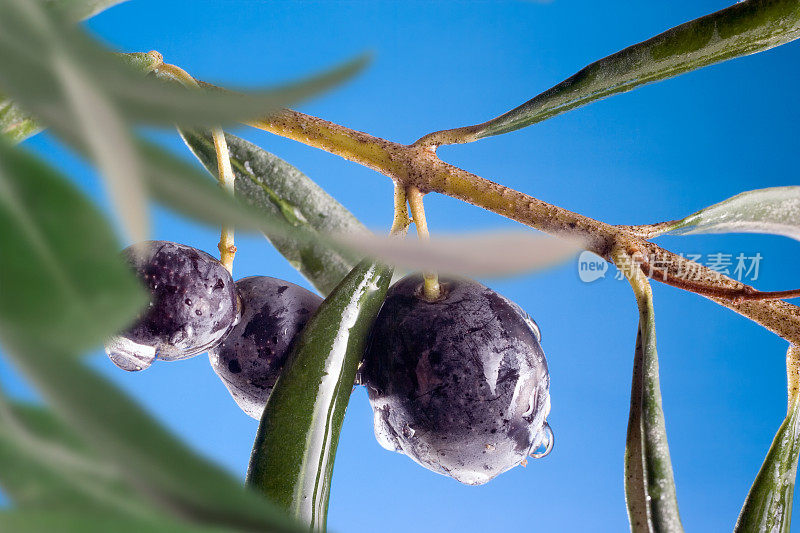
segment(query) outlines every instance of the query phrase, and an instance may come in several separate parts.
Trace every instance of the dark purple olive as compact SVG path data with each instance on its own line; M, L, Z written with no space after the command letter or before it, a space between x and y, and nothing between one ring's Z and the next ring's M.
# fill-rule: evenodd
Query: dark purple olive
M218 260L206 253L192 247L167 241L145 241L125 249L122 254L150 293L150 303L132 326L106 343L106 352L116 365L128 371L141 370L147 367L156 359L172 361L188 358L206 351L217 344L238 320L236 295L231 275Z
M433 303L422 298L422 276L412 274L391 287L373 328L361 372L362 383L366 385L373 410L376 439L385 448L403 453L424 467L470 485L484 484L499 474L520 464L531 454L536 457L546 455L552 444L552 433L545 420L550 410L548 367L540 343L539 327L517 305L477 282L465 279L441 278L442 296Z
M251 417L259 419L298 334L322 302L322 298L299 286L279 279L263 276L254 276L241 279L235 283L241 301L241 319L220 344L208 353L211 365L242 410Z

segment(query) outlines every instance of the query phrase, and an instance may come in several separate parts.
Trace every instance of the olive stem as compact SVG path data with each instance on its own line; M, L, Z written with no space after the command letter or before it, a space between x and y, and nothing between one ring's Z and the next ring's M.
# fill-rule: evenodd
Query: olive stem
M220 128L212 128L212 135L217 156L218 174L221 187L233 195L235 194L235 176L232 169L228 147L224 133ZM232 275L233 263L237 249L234 243L234 229L229 226L222 226L220 240L218 246L220 253L220 262Z
M394 211L392 227L391 226L390 235L394 236L405 237L411 222L408 210L406 188L396 182L394 185Z
M430 237L427 225L423 201L424 194L414 185L406 187L406 193L411 211L413 221L417 229L417 233L420 240L429 241ZM436 301L441 295L440 286L437 273L433 272L423 272L424 283L423 290L423 294L426 299L430 301Z
M175 65L164 63L161 55L151 50L150 54L157 58L157 63L153 66L153 70L159 74L165 74L173 78L185 86L197 88L199 85L197 81L186 71Z
M230 161L229 149L222 128L214 127L211 132L217 157L218 179L220 186L231 194L235 195L235 178ZM148 53L156 59L153 69L160 74L165 74L172 77L187 87L199 88L198 82L186 71L175 65L164 63L163 58L158 52L152 51ZM233 264L237 248L234 242L234 228L227 226L222 226L218 246L221 264L232 274Z

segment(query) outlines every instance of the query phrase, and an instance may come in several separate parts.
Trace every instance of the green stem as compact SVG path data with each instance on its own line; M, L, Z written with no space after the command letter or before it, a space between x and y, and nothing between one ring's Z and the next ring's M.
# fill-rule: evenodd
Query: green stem
M232 195L235 195L235 178L231 164L229 151L224 133L221 128L213 128L211 132L217 159L217 163L220 186ZM233 264L236 252L236 247L234 243L234 228L226 225L221 228L220 240L218 246L220 254L220 263L232 274L233 272Z
M219 127L210 129L217 161L217 175L220 186L232 195L235 195L235 177L231 164L229 151L223 130ZM152 51L147 54L152 58L153 64L149 67L160 75L173 78L186 87L199 88L198 82L186 71L175 65L164 63L162 55L156 51ZM233 272L233 264L236 252L236 247L234 243L234 229L229 226L222 226L220 233L220 240L218 244L218 249L220 253L220 263L232 274Z
M410 185L407 189L408 200L411 210L414 223L417 229L417 233L420 240L429 241L430 237L427 225L423 201L423 195L419 189ZM426 300L432 302L438 300L441 295L441 291L437 272L427 271L423 273L423 294Z

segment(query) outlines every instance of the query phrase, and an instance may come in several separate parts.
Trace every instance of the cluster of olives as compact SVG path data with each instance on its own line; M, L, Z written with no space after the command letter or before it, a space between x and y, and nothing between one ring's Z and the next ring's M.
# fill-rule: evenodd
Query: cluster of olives
M519 306L475 281L458 278L441 278L441 296L433 302L423 297L423 276L411 274L392 286L373 326L357 381L366 386L373 413L376 439L384 448L404 453L422 466L467 484L483 484L499 474L526 461L528 456L541 457L551 450L554 437L546 420L550 410L549 376L538 326ZM113 362L127 371L142 370L158 359L172 362L208 351L211 365L242 410L253 418L259 419L296 339L323 299L292 283L265 276L251 276L234 283L228 271L212 256L188 246L164 241L149 241L128 248L122 253L151 294L150 305L130 328L109 341L105 349Z
M320 297L297 285L267 276L250 276L234 282L228 270L213 256L191 247L166 241L147 241L125 249L122 254L151 294L149 305L130 328L111 339L106 345L106 353L117 366L128 371L144 370L156 360L177 361L207 352L213 368L240 407L251 417L259 419L297 335L322 301Z

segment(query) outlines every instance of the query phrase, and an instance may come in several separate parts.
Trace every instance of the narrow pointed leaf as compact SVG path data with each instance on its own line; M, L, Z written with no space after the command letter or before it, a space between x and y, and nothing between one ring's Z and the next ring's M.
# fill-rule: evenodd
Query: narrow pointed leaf
M147 505L139 495L124 483L121 475L113 465L100 461L97 455L77 433L43 407L9 402L4 397L0 401L0 486L19 509L64 510L87 512L113 512L119 515L145 517L154 513L154 508Z
M236 196L257 209L270 213L288 227L318 235L363 233L367 230L349 211L298 169L285 161L255 145L233 135L225 134L236 179L235 186ZM356 252L348 254L319 242L301 242L282 232L268 231L264 234L275 246L322 294L327 295L352 269L360 258ZM181 135L188 146L210 173L216 176L217 171L216 154L210 132L201 130L182 130Z
M136 487L141 496L162 512L201 524L239 528L249 530L296 531L294 524L270 502L255 492L244 488L238 481L215 465L202 458L168 432L116 388L88 369L72 354L36 344L35 339L20 336L0 322L0 340L8 357L41 393L56 412L88 441L102 458L117 467L131 487Z
M664 227L662 233L678 235L713 233L763 233L787 236L800 241L800 186L784 186L747 191L706 208Z
M661 399L652 297L649 286L643 276L639 273L631 282L636 293L640 314L640 319L635 351L630 410L625 457L625 491L631 529L634 533L645 532L683 532L678 509Z
M295 240L301 245L308 246L315 243L325 245L334 241L330 236L309 232L297 227L287 224L283 215L249 205L222 190L205 172L178 158L154 144L140 140L137 145L144 165L144 173L149 192L154 199L187 216L216 226L221 225L234 226L239 230L260 231L266 234L282 235L287 239Z
M0 96L0 134L13 143L18 143L42 131L43 127L33 116L22 109L10 99ZM153 55L142 53L128 53L126 54L115 54L116 57L137 71L144 73L151 71L155 63Z
M210 126L251 120L265 116L283 107L309 99L331 90L359 74L371 61L370 54L362 54L325 71L289 84L259 91L243 91L221 90L209 84L199 83L202 90L185 92L178 89L177 93L152 86L145 88L144 92L133 92L131 87L116 83L116 87L120 92L123 107L127 106L134 112L133 119L155 124L169 125L177 123L183 126ZM165 77L159 73L159 78Z
M68 101L74 111L74 121L80 128L83 137L106 182L112 202L132 240L139 243L148 237L148 228L146 196L141 174L140 163L132 143L131 134L114 107L105 95L97 91L85 77L79 66L62 59L57 59L54 64L58 77L62 84Z
M0 320L6 328L45 344L79 350L93 345L126 325L146 302L145 296L135 279L118 257L119 246L104 216L61 175L31 155L0 141L0 256Z
M91 38L80 28L58 14L42 8L39 3L26 0L0 0L0 69L0 90L50 128L75 130L70 107L54 68L54 61L65 61L80 67L95 90L105 95L127 121L169 126L174 124L211 126L258 118L282 106L304 99L340 84L362 70L369 60L366 56L357 58L329 71L303 81L274 89L241 93L187 89L179 85L143 75Z
M42 0L47 8L63 13L71 20L77 21L89 18L109 8L128 0Z
M787 373L789 377L789 398L787 415L775 436L760 470L748 494L736 524L735 533L743 533L757 531L764 531L786 533L790 532L793 496L800 448L800 396L797 389L798 373L800 369L800 349L791 345L787 354Z
M759 52L787 43L800 37L800 4L795 0L745 0L729 7L670 29L650 39L624 49L589 65L572 76L516 108L498 117L481 124L442 132L442 138L451 137L445 142L468 142L486 137L510 132L553 117L591 102L653 82L669 78L719 62Z
M327 298L306 325L275 386L262 415L247 475L247 484L261 491L313 530L324 531L325 527L331 479L338 440L346 409L371 326L384 300L392 274L391 268L364 261L354 268Z
M208 174L184 160L179 158L153 143L134 136L134 142L138 158L143 166L142 171L148 194L155 200L191 218L216 226L222 225L235 226L239 229L279 234L283 233L300 242L333 242L332 238L303 231L292 226L287 226L283 216L255 208L240 201L221 189L215 181L209 178ZM81 155L88 156L90 149L81 137L71 132L67 132L62 139Z
M202 222L217 226L221 225L234 226L239 230L260 231L266 234L280 235L306 246L314 244L334 247L335 240L330 236L311 232L287 224L284 216L246 204L224 191L203 171L152 143L136 138L135 143L139 158L142 163L144 179L149 195L154 199L178 212ZM80 153L85 154L89 151L80 138L68 134L64 140Z

